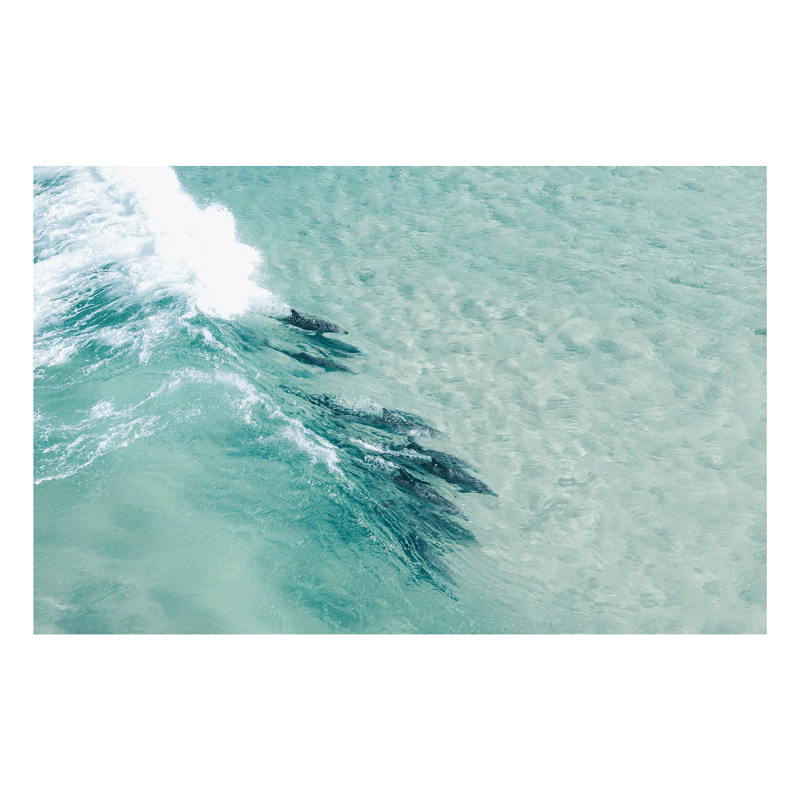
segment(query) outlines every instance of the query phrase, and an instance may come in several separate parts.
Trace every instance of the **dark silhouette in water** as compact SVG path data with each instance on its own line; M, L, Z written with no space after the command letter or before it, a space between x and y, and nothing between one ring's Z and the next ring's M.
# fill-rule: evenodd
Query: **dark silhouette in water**
M413 437L447 438L445 434L428 425L420 418L405 412L393 411L376 405L373 409L361 409L342 405L332 398L326 395L309 395L292 391L312 403L330 410L337 418L348 421L357 422L375 428Z
M450 543L462 545L477 544L475 538L465 529L456 523L441 517L416 503L410 503L390 501L382 504L383 510L380 515L384 524L407 557L419 577L430 582L438 588L443 588L435 576L442 577L452 585L456 585L455 576L443 557L451 548Z
M426 450L412 442L401 450L393 450L389 451L393 459L401 461L410 466L416 467L457 487L461 493L473 492L498 496L486 484L467 472L465 468L470 468L468 464L454 456L444 453Z
M458 491L463 493L472 492L492 495L497 496L486 484L458 467L454 468L441 463L438 459L431 457L430 462L422 462L420 466L434 476L441 478L449 483L458 487Z
M308 337L315 347L322 347L345 357L352 355L361 355L363 352L356 347L334 338L328 338L317 333ZM297 334L302 336L306 334Z
M403 507L403 513L406 520L414 520L414 524L417 529L427 531L432 539L440 543L447 543L455 545L474 545L478 543L474 534L450 516L444 517L424 505L414 502L406 502Z
M331 359L301 351L288 350L272 345L267 337L233 322L229 327L237 336L241 345L248 350L267 348L277 351L301 363L319 367L328 372L337 372L354 373L351 369ZM326 332L347 334L344 329L333 323L301 314L292 308L292 316L281 320L304 330L317 332L313 343L317 348L321 345L330 350L338 351L346 358L351 353L360 353L358 348L321 336Z
M420 418L404 412L402 413L383 408L380 418L370 424L380 428L398 433L402 433L412 437L448 438L444 433L428 425Z
M278 318L284 323L295 326L302 329L322 333L327 332L334 333L347 334L348 332L340 326L334 323L318 318L313 317L300 313L295 308L290 308L290 317Z
M447 513L467 519L458 507L440 494L427 482L417 479L406 470L401 468L396 474L392 476L392 480L405 491L410 493L417 497L426 501Z
M328 372L343 372L355 374L353 370L331 359L312 355L301 351L286 350L272 345L267 337L254 334L236 325L235 329L242 346L249 351L266 348L279 352L301 363L319 367Z
M330 359L315 356L302 352L294 352L281 349L268 344L267 346L288 356L301 363L313 365L321 368L328 372L334 371L343 372L354 374L353 370Z

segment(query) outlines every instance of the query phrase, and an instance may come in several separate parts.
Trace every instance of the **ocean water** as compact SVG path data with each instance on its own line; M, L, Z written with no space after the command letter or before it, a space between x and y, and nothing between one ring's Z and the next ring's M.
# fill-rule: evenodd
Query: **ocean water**
M186 168L43 168L34 170L34 622L38 633L764 633L766 625L766 174L765 168L428 168ZM336 323L328 333L308 318Z

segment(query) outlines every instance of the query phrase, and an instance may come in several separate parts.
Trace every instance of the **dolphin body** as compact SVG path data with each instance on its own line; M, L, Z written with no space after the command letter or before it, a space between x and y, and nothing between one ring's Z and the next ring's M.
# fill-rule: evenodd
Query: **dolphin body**
M340 326L329 321L303 314L295 309L290 307L290 317L278 318L285 323L306 330L321 333L329 332L332 333L347 334L348 332Z
M301 363L307 364L319 367L328 372L336 371L354 374L353 370L330 359L314 356L301 351L291 351L282 349L271 344L268 338L264 337L259 337L257 346L271 349L281 353Z
M412 524L418 532L427 531L432 538L438 542L445 542L460 545L477 545L477 540L473 533L450 517L444 517L423 505L409 503L406 508L407 518L417 520Z
M429 464L423 463L421 466L432 475L442 478L449 483L457 486L459 491L463 493L469 492L473 492L497 496L495 492L490 489L488 485L461 469L456 467L451 467L432 457Z
M313 336L313 344L318 347L323 347L331 351L344 357L350 357L351 354L358 355L363 355L362 351L356 347L346 343L338 339L324 337L318 333Z
M396 433L403 433L411 437L448 438L445 434L429 426L413 415L406 413L402 414L383 408L381 417L375 419L371 424L376 427L392 431Z
M448 513L462 518L467 519L461 510L454 504L441 495L429 484L414 477L404 469L400 468L396 475L392 476L393 481L404 490L422 499Z
M428 425L421 419L405 412L398 412L375 405L375 410L363 410L342 405L333 398L327 395L312 395L285 387L281 387L288 391L318 406L324 407L330 411L337 417L346 421L356 422L374 428L412 437L448 438L445 434Z
M458 491L463 493L473 492L498 496L486 484L466 471L468 464L457 457L444 453L426 450L413 442L401 450L391 450L392 458L426 471L430 474L458 487Z
M337 371L354 374L351 369L332 360L315 356L302 352L296 352L285 350L269 345L268 346L272 349L282 353L295 360L301 363L308 364L322 368L327 372Z

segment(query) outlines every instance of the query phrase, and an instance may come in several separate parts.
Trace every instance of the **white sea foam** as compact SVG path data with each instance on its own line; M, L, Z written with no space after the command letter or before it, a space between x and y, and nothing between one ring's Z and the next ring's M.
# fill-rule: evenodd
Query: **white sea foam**
M62 178L60 185L36 195L34 202L36 264L34 270L35 328L56 323L81 301L88 300L101 288L125 304L158 300L165 297L185 297L188 311L228 318L248 310L271 314L288 313L288 305L253 279L263 256L255 249L237 241L235 221L228 210L215 204L201 209L181 188L175 173L168 167L114 168L39 171L36 175ZM142 352L148 354L148 341L142 341Z
M87 467L99 457L122 447L126 447L138 438L153 435L161 418L157 415L148 415L143 417L129 420L112 427L105 431L82 434L72 441L58 443L41 451L54 456L43 464L43 474L34 479L35 484L66 478Z
M34 353L34 369L56 366L62 364L67 363L79 348L78 341L73 341L66 342L62 337L58 337L51 340L37 342L35 346Z
M350 400L339 398L339 401L342 406L357 413L368 414L375 416L381 416L384 410L382 406L367 398L362 397L357 400Z
M385 453L387 449L379 445L366 442L358 438L353 437L349 437L350 441L358 446L363 449L368 450L379 453Z
M206 372L193 368L186 368L172 372L166 387L170 392L174 391L186 383L204 383L209 384L220 383L234 389L239 396L235 400L237 406L241 411L246 412L248 421L250 421L249 412L254 405L261 404L274 412L275 408L271 398L265 393L259 391L243 375L228 370L218 369L211 372Z
M154 413L141 414L140 410L167 388L165 382L139 402L117 407L112 399L105 398L96 402L79 421L74 423L62 422L56 425L51 424L51 420L38 412L34 415L35 436L40 443L54 442L40 450L40 454L48 457L42 459L37 467L36 484L55 479L67 478L92 463L99 457L130 444L138 438L150 436L155 430L163 428L165 423L158 424L162 415Z
M141 246L140 257L131 263L128 274L132 287L141 292L181 288L198 309L206 313L227 318L247 310L286 312L289 308L269 291L253 282L252 277L262 258L257 250L237 241L235 221L228 210L216 204L200 209L181 188L175 173L170 168L108 168L99 171L111 188L112 195L134 210Z
M286 417L279 411L274 415L279 415L287 421L286 427L277 435L291 442L299 449L308 455L312 463L323 462L330 473L343 477L343 473L338 466L338 456L333 445L304 427L301 422Z
M113 403L107 400L103 400L95 404L90 411L90 419L97 419L114 415L115 411Z
M312 463L323 462L331 474L344 477L343 473L337 465L339 460L335 447L328 441L307 429L300 421L290 418L277 407L266 393L260 391L240 373L219 369L212 372L205 372L192 368L186 368L172 373L169 380L165 385L168 391L173 392L188 383L221 384L229 387L235 391L229 397L246 423L255 426L252 414L253 408L261 406L267 410L270 419L279 420L286 423L285 427L275 436L290 442L309 457Z
M364 461L374 465L388 472L393 472L397 469L397 465L378 456L368 454L364 456Z

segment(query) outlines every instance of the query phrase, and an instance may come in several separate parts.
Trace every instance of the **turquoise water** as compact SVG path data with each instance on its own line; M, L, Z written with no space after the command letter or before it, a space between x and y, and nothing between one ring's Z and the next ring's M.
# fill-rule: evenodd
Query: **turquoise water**
M758 633L766 631L766 169L760 168L206 168L38 169L34 178L34 626L40 633ZM317 333L285 322L291 309L341 325L348 333Z

